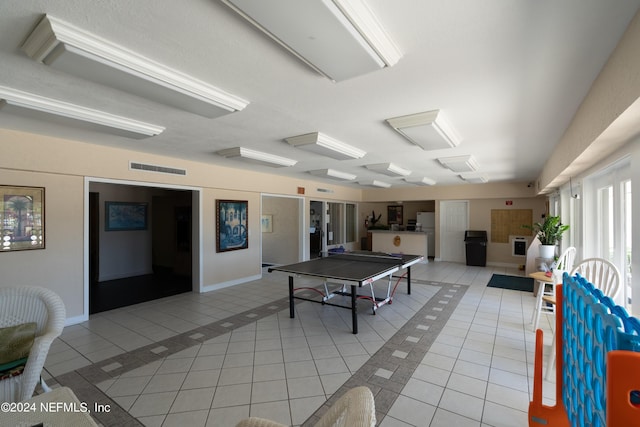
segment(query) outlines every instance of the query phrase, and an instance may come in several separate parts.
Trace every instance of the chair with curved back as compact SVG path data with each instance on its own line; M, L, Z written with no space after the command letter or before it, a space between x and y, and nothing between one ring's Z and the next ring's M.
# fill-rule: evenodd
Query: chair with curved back
M5 374L0 382L0 401L9 402L17 402L31 398L39 379L45 392L50 390L41 378L41 373L50 347L55 338L61 334L64 327L66 315L64 304L60 297L51 290L39 287L0 287L0 329L6 332L11 332L21 325L27 325L35 323L35 327L31 327L31 340L27 349L26 363L20 365L9 374ZM0 352L5 351L10 347L7 343L3 343L4 348L0 348Z
M572 269L571 275L579 274L586 279L603 292L603 294L615 300L621 286L621 276L616 266L607 260L602 258L589 258L582 261Z
M569 275L574 276L578 274L583 277L597 288L601 290L604 295L613 299L614 301L621 286L621 277L619 271L615 265L606 259L600 258L588 258L578 263L571 271ZM549 356L547 369L545 377L548 379L555 363L555 330L552 342L552 348ZM555 306L556 302L555 295L549 296L544 295L542 300L551 305Z
M571 271L574 265L576 253L576 247L568 247L560 256L557 261L554 270L554 275L545 280L538 280L539 289L537 294L535 307L532 316L533 330L535 331L538 327L539 320L542 313L551 314L555 312L554 305L550 304L544 304L544 297L553 297L555 294L555 285L558 281L555 277L562 277L562 272L567 271Z

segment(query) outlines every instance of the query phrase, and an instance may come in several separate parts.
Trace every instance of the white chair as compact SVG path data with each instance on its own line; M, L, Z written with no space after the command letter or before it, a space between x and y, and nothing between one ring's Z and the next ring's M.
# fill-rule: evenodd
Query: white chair
M537 279L538 285L538 289L534 311L532 315L533 331L537 330L541 313L542 314L554 314L555 310L554 305L543 300L545 296L555 297L555 284L562 280L562 275L564 271L571 271L574 265L576 253L576 247L568 247L560 256L557 261L554 270L554 274L546 280Z
M51 344L62 332L66 316L65 307L60 297L52 291L41 287L24 287L0 287L0 328L4 328L32 322L36 323L35 339L31 348L22 374L5 379L0 381L0 401L9 402L23 401L32 397L39 379L45 392L50 390L41 378L41 373Z
M374 427L376 423L375 408L374 398L369 388L363 386L359 386L351 389L342 396L322 417L314 427ZM288 427L288 426L269 420L255 417L250 417L239 422L235 427Z
M577 264L571 271L570 275L573 276L577 273L603 292L604 295L613 298L614 302L621 285L620 274L616 266L607 260L600 258L588 258ZM548 364L545 378L549 379L555 363L555 329L554 331L551 351L549 355ZM556 303L555 293L553 296L544 296L543 301L555 307Z

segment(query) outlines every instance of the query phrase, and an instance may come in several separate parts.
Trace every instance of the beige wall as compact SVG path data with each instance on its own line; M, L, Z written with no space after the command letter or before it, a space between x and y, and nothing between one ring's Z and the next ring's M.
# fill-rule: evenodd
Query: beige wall
M299 261L300 245L299 233L302 216L299 207L300 202L298 198L291 198L264 196L262 199L262 214L272 215L273 231L268 233L262 233L262 261L266 263L279 264L291 264Z
M240 283L247 277L259 277L261 273L260 244L260 193L235 191L203 188L202 225L202 282L204 290L210 290L221 286ZM216 253L215 229L215 199L226 200L248 200L248 236L249 240L247 249Z
M84 177L33 172L26 172L0 169L0 184L7 185L45 187L45 249L0 253L0 270L2 274L1 286L42 286L50 289L59 294L65 303L68 318L84 314L84 288L83 284L84 266L84 205ZM4 152L10 151L11 146L1 143Z
M367 202L412 201L445 200L477 199L494 198L511 198L536 197L536 192L534 188L526 183L504 183L473 184L468 184L444 186L433 186L392 188L388 189L363 190L362 200Z
M534 198L518 198L510 199L514 204L506 206L504 198L494 199L470 200L469 207L469 228L475 230L485 230L488 232L487 259L487 263L498 265L525 265L525 257L511 256L511 247L510 243L497 243L491 241L491 210L496 209L531 209L533 214L533 222L540 221L541 217L545 212L546 206L546 198L540 197ZM523 228L521 236L529 236L532 234Z

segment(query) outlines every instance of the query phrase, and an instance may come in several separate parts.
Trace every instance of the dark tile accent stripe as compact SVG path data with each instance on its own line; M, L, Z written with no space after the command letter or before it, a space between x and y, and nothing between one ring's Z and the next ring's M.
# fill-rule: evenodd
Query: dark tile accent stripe
M412 283L442 287L439 291L392 337L322 406L302 425L307 426L313 425L335 400L349 389L361 385L369 386L375 396L377 419L381 421L393 404L466 291L467 286L412 279ZM94 384L110 379L226 333L281 311L289 309L289 299L285 297L218 321L157 342L121 355L116 356L56 377L54 381L61 385L70 387L81 401L92 407L95 402L110 406L110 412L92 413L95 419L106 427L111 426L137 427L143 425ZM380 367L393 373L388 380L375 374ZM393 356L394 350L406 353L406 357L400 358ZM426 319L426 315L434 315L437 319ZM407 341L408 337L416 338L416 342ZM449 304L440 304L445 299ZM433 311L439 307L443 311Z
M96 403L110 405L111 411L100 413L92 413L92 416L105 426L142 426L140 422L112 400L94 384L113 378L140 367L216 337L281 311L289 308L289 301L288 296L218 321L122 354L56 377L51 381L71 388L81 402L85 402L91 407ZM163 347L167 349L163 351L157 351Z
M144 426L137 419L133 417L88 380L81 375L76 371L56 377L59 383L72 389L81 402L86 402L91 411L95 404L108 405L109 412L91 412L91 416L105 427L133 427Z
M309 427L315 425L326 411L345 393L351 388L359 386L366 386L370 388L375 398L376 413L377 423L381 422L388 412L404 387L445 325L451 315L466 292L468 286L462 285L420 281L442 288L392 337L304 423L302 427ZM376 374L381 368L392 373L388 379Z

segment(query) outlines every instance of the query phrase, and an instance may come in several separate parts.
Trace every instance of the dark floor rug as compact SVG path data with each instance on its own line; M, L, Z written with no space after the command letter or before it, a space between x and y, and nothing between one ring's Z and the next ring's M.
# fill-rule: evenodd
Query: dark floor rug
M514 290L523 291L533 292L534 281L532 278L516 276L505 275L497 274L493 274L487 286L491 287Z

